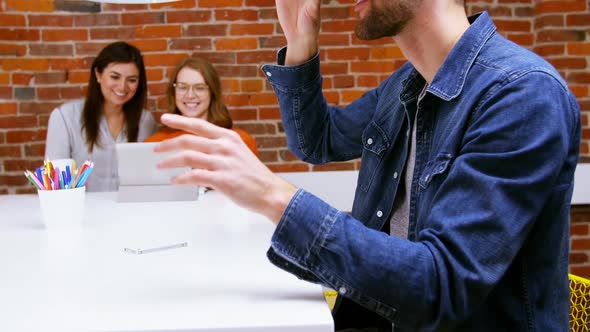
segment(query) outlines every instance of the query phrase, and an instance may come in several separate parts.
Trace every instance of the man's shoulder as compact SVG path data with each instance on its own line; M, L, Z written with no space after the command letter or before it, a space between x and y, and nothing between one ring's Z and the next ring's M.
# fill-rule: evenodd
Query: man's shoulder
M565 86L565 82L559 73L549 62L539 55L530 50L511 41L496 33L486 44L477 58L475 63L501 72L510 80L518 78L528 73L534 72L547 74L555 79Z

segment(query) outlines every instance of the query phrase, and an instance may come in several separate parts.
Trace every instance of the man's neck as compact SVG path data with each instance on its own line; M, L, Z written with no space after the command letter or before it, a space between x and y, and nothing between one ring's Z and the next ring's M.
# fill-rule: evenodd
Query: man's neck
M404 29L400 34L394 37L395 41L402 51L405 56L413 65L422 76L430 83L445 60L455 45L470 25L463 10L460 6L452 5L445 7L440 4L445 2L434 2L440 5L434 5L430 2L419 11L417 15Z

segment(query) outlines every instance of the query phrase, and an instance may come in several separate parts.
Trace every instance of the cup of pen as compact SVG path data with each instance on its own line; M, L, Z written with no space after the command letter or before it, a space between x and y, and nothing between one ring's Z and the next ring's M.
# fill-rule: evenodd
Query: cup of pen
M35 172L25 171L25 175L30 182L36 187L40 203L42 221L48 230L54 230L75 229L81 226L84 216L85 194L86 189L85 185L91 173L94 166L93 162L87 161L78 169L74 160L70 159L61 159L52 161L45 161L43 166L36 169Z

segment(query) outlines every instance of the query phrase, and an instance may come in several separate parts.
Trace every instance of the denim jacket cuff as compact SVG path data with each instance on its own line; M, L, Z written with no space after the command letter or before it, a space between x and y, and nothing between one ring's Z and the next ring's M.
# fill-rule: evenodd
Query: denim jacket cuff
M332 207L315 196L299 188L284 213L271 239L271 245L276 254L293 264L305 270L309 270L314 266L317 261L317 255L320 250L326 236L330 231L335 221L339 211Z
M271 85L282 88L284 90L289 90L301 88L312 84L318 80L320 75L320 65L319 52L305 63L293 66L286 66L284 65L287 47L282 47L277 53L277 64L265 64L261 67L263 72L269 81Z

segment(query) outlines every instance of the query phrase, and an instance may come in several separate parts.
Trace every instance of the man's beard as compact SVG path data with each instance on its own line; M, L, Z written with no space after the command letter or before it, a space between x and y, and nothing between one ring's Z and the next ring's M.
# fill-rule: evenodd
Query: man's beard
M394 36L400 33L414 16L414 11L422 1L420 0L405 0L393 1L383 0L387 3L394 2L394 4L389 4L385 5L381 2L381 8L376 8L374 0L368 14L357 24L355 32L357 37L362 40L371 40L378 39L382 37L387 37Z

